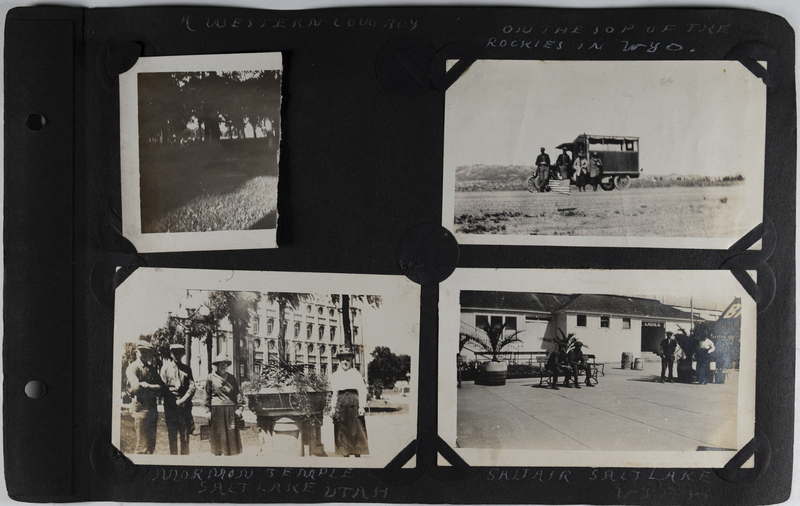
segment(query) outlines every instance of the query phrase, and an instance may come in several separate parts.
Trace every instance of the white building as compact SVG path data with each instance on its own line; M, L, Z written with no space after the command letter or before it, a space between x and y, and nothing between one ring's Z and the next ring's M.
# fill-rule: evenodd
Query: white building
M476 291L461 291L461 333L480 332L487 328L505 324L504 333L509 334L522 330L517 336L522 341L504 349L510 359L525 362L532 361L535 354L546 354L553 350L552 340L562 332L566 335L573 333L587 346L585 353L594 354L598 362L619 362L623 352L632 353L636 359L657 351L667 331L676 332L680 326L689 333L692 323L703 321L698 317L654 299L613 295L579 294L574 295L533 293ZM482 350L469 343L463 349L472 353Z

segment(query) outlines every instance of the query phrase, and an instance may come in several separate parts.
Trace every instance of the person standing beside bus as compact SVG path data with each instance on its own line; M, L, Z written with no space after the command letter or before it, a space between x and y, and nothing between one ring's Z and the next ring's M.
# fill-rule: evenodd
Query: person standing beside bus
M589 182L592 186L594 191L596 191L602 177L603 170L603 166L602 161L599 157L597 152L592 152L588 169L589 173Z
M558 169L557 174L558 179L562 180L570 178L568 172L572 162L568 154L566 148L562 148L562 153L558 157L556 163Z

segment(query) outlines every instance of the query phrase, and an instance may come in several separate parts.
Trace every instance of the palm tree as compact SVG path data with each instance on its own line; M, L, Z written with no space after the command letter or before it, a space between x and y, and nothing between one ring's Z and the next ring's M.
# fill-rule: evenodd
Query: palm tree
M238 378L239 371L237 367L238 359L238 343L246 334L253 316L256 312L261 298L261 293L249 292L221 291L211 291L208 297L208 306L211 312L210 316L216 327L223 318L227 317L231 324L233 337L232 350L233 357L228 357L232 362L234 376L241 381L244 378ZM207 343L209 372L211 371L212 353L212 343L213 331L207 334Z
M566 353L568 353L574 349L575 344L578 340L575 333L566 334L559 328L558 331L562 337L556 336L552 337L554 338L547 337L543 339L544 342L553 343L556 347L556 349L563 347ZM582 343L584 347L589 347Z
M499 362L498 355L505 347L514 342L523 342L516 336L525 330L518 330L511 334L505 335L504 330L508 322L505 322L499 325L488 326L484 329L479 329L475 328L471 335L469 335L470 340L492 355L492 362Z
M284 367L288 364L286 348L286 337L285 335L288 323L285 317L285 313L288 307L294 310L300 309L301 304L314 298L313 294L303 293L270 292L266 294L267 301L271 304L278 303L278 318L279 322L278 345L278 353L279 365Z
M380 308L382 301L381 296L373 295L367 295L331 294L331 300L335 306L341 302L342 322L344 337L344 346L348 348L352 348L352 327L350 317L350 303L353 298L363 303L365 301L374 308Z

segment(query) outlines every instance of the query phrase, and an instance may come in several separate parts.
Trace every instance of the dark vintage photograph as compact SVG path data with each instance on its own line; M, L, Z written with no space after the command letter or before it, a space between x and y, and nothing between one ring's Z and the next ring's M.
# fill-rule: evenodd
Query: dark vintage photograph
M148 300L117 319L117 332L119 401L116 408L119 449L128 456L176 456L177 462L204 460L213 465L215 456L254 465L296 458L310 467L307 458L360 458L364 463L342 464L351 467L379 465L401 448L396 446L414 437L416 394L411 385L416 363L414 341L403 327L390 332L381 323L394 321L397 301L393 294L319 293L272 291L213 290L174 287L162 292L141 291L134 297Z
M192 232L275 228L277 219L278 152L280 135L281 73L277 70L251 71L151 73L138 73L139 109L139 151L142 233Z
M741 418L741 393L749 388L752 356L748 356L755 338L750 325L742 326L742 290L729 291L730 284L721 286L716 294L688 292L681 288L643 282L638 291L538 291L460 290L458 297L458 335L455 371L455 444L460 449L523 452L551 451L566 452L734 452L741 448L741 430L749 424Z
M273 247L278 216L277 203L278 169L280 156L282 59L279 53L141 58L133 68L120 77L123 216L124 234L142 251L168 251Z
M461 240L476 243L619 246L631 245L661 247L726 247L760 223L763 192L766 106L766 86L739 62L505 61L476 61L446 93L444 222Z

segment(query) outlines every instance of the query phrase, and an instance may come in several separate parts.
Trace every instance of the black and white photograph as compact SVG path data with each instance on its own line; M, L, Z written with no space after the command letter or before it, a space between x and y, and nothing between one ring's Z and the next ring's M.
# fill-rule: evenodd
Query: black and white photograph
M754 434L755 350L755 304L729 272L703 271L519 271L461 270L441 288L442 309L440 351L440 433L472 466L537 465L647 467L722 467Z
M114 385L113 444L136 464L192 464L238 466L383 467L416 437L416 420L419 287L401 277L315 274L144 269L138 271L118 289L115 328Z
M122 167L123 173L123 223L125 235L142 251L155 251L273 247L278 215L277 200L280 129L282 66L281 54L238 55L141 58L132 69L120 77Z
M698 248L726 249L761 222L765 163L766 85L756 76L736 61L550 61L478 60L446 92L443 205L443 226L453 232L461 244L492 244L621 247Z

